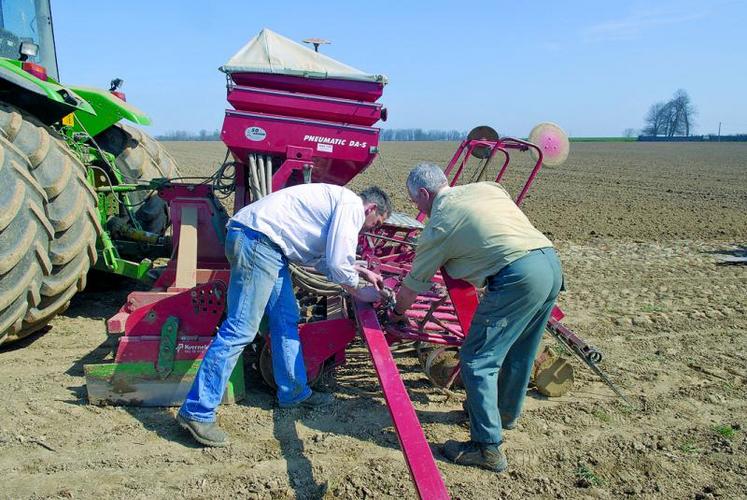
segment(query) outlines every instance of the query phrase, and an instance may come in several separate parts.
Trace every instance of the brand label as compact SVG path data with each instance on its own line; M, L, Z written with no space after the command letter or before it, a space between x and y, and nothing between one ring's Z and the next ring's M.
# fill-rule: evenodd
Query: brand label
M248 127L245 131L246 138L252 141L260 141L264 140L267 136L266 132L263 128L259 127Z
M349 140L342 138L338 138L323 136L305 135L303 140L307 142L312 142L317 144L317 150L322 151L327 151L318 148L323 145L335 145L352 147L365 148L369 145L365 142L353 140Z
M331 153L333 152L333 146L330 144L317 143L316 147L317 151Z
M175 349L177 353L181 352L192 353L199 353L207 350L210 345L193 345L181 343L178 343Z

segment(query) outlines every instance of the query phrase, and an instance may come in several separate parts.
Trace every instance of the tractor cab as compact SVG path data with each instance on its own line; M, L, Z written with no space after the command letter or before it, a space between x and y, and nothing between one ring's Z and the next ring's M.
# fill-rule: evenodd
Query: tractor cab
M58 70L49 0L0 0L0 57L25 63L24 69L38 77L45 74L53 79L58 81Z

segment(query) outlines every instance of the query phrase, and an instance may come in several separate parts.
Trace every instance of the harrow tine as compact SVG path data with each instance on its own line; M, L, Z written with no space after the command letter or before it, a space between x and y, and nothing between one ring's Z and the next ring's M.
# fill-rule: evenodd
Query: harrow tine
M606 385L608 385L630 408L637 409L635 405L630 402L622 392L611 380L606 373L593 362L582 358L586 363L588 367L604 381Z
M592 371L620 398L631 408L638 409L635 405L631 403L618 387L612 381L606 373L597 365L595 361L591 360L581 348L581 347L572 342L568 339L558 330L557 325L563 326L558 322L554 323L552 328L549 324L547 329L561 345L568 348ZM593 352L599 352L594 349Z

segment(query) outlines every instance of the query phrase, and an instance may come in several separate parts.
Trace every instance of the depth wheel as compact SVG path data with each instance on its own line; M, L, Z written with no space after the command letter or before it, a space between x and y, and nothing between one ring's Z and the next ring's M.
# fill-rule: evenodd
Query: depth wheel
M451 347L439 347L431 350L422 349L428 353L424 355L419 352L419 358L425 361L421 361L421 365L425 374L428 378L435 386L446 389L450 389L455 386L462 387L461 376L455 373L459 365L458 349Z
M259 356L258 368L264 381L271 389L276 390L277 386L275 382L272 364L272 357L268 342L263 341ZM322 380L324 373L324 368L322 367L314 378L307 380L308 385L313 388ZM308 366L307 368L307 376L308 374Z

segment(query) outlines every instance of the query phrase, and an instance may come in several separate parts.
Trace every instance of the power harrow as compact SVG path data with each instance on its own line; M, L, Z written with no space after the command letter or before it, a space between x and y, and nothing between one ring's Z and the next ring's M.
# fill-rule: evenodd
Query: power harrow
M107 322L108 334L119 336L114 363L85 366L89 400L94 404L178 405L182 402L224 313L229 267L224 255L225 227L228 217L215 193L234 191L234 211L276 190L301 183L321 182L345 185L370 165L378 153L379 129L372 126L387 116L379 100L387 80L382 76L365 74L264 29L222 69L227 73L227 98L233 108L226 111L221 136L232 156L209 183L159 183L157 192L168 204L173 226L174 253L150 291L131 292L125 305ZM418 495L422 498L448 498L448 494L389 348L394 344L409 342L417 346L426 375L438 386L448 391L459 379L458 349L465 339L481 293L467 282L453 279L443 270L434 278L432 289L420 295L407 313L408 322L399 324L387 321L387 301L374 305L357 302L307 268L292 268L300 303L310 304L309 313L299 326L308 379L314 381L345 361L345 350L358 334L365 340ZM501 180L509 165L511 152L530 152L536 162L515 201L520 205L543 164L558 163L568 154L568 140L558 127L547 123L534 129L528 141L499 136L489 127L478 127L461 143L445 171L452 184L481 179ZM411 266L424 213L415 218L396 213L380 229L360 236L359 259L384 277L386 286L394 293ZM561 323L563 312L555 308L547 330L593 368L602 355ZM569 364L546 359L541 355L535 365L545 378L565 387L572 378ZM226 389L224 402L238 401L244 394L243 363L239 361ZM269 384L273 383L267 340L260 349L258 367ZM299 64L277 68L282 56ZM477 161L477 166L469 180L466 166ZM497 177L489 174L491 165L499 165Z

